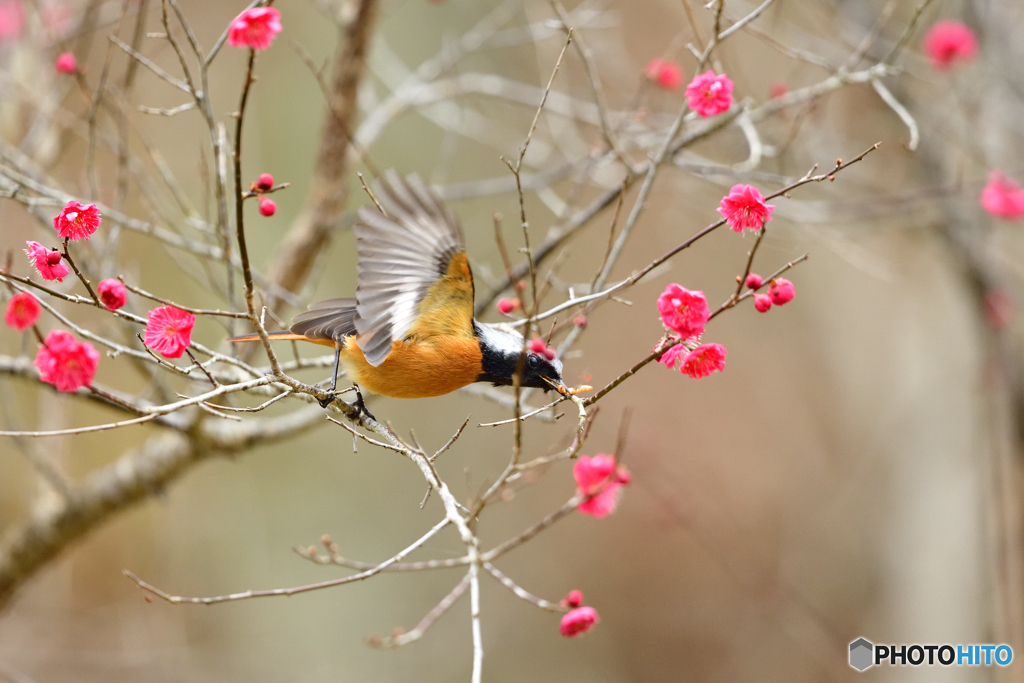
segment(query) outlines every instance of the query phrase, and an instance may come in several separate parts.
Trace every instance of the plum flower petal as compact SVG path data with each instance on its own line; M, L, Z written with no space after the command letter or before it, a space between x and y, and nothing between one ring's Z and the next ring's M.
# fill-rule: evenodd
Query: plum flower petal
M675 62L669 60L653 59L648 65L645 71L646 77L662 89L672 91L676 90L683 84L683 73L680 65Z
M755 186L739 184L732 187L727 195L723 197L717 210L726 220L732 229L737 232L741 232L745 229L760 230L766 222L771 220L771 215L776 206L767 204L764 198Z
M705 377L716 371L723 372L727 350L722 345L710 343L701 345L689 353L685 358L682 365L682 372L693 378L698 379Z
M733 102L732 92L735 85L724 73L720 76L710 70L696 76L687 87L685 94L688 99L688 106L700 116L706 118L720 114L728 110Z
M657 306L663 323L667 328L680 334L685 339L696 337L704 333L704 324L709 320L710 313L704 293L700 291L694 291L688 290L676 283L668 285L657 301Z
M71 333L61 330L53 330L48 335L44 346L40 347L34 363L40 374L41 381L52 384L61 392L73 392L81 387L91 385L100 357L98 351L88 342L78 342Z
M560 625L560 633L566 637L575 637L589 630L595 624L600 620L597 612L593 607L585 606L574 608L562 617Z
M22 292L10 298L5 314L5 323L20 332L34 325L40 317L41 307L35 296L28 292Z
M950 20L943 20L936 23L929 29L924 38L924 49L933 67L941 71L948 70L956 60L969 61L974 60L977 50L977 40L973 31L962 23Z
M677 368L679 363L686 354L687 350L683 344L679 343L666 350L658 360L659 363L664 364L667 368L672 369ZM655 347L656 350L660 344Z
M773 304L781 306L793 299L795 295L795 287L792 282L783 278L776 278L769 286L767 292Z
M54 280L61 282L71 271L70 267L64 262L61 253L55 249L51 250L34 241L27 241L28 249L24 250L26 254L42 278L46 280Z
M579 492L589 497L579 504L578 509L581 513L600 518L612 513L615 508L620 487L631 482L631 474L623 467L617 467L615 457L608 455L598 454L591 457L581 456L574 465L574 476Z
M229 26L227 43L232 46L247 47L255 49L265 49L269 47L275 35L281 31L280 13L277 9L270 7L256 7L244 11L233 20Z
M113 311L118 309L125 305L127 301L127 293L125 285L120 281L116 279L104 279L98 283L97 289L100 299L104 306L109 310Z
M85 205L73 200L68 202L64 208L53 220L53 225L61 238L66 238L71 240L88 239L97 229L101 222L100 212L95 204Z
M195 320L195 315L171 306L163 306L152 310L148 314L148 321L145 332L145 342L148 347L167 358L180 358L191 342L191 335Z
M1014 220L1024 217L1024 191L1018 183L997 170L990 172L988 182L982 191L980 197L980 202L985 211L995 217L1007 220Z

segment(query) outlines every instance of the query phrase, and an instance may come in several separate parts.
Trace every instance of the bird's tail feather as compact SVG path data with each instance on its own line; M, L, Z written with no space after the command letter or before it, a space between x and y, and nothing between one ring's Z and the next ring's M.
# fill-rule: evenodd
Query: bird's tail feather
M312 339L302 335L285 330L283 331L268 331L268 337L272 340L293 340L309 342L327 346L334 347L336 343L332 340L318 339ZM250 334L227 339L226 341L230 343L235 343L255 341L259 340L258 334Z

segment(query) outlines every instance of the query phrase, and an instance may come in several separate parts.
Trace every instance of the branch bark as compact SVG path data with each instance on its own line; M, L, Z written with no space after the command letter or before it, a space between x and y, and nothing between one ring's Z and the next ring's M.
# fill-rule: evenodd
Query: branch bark
M93 473L82 483L72 487L70 494L57 505L39 510L27 519L13 525L0 539L0 612L4 609L19 587L77 540L116 514L146 500L151 495L162 490L199 463L213 456L241 452L256 444L287 438L322 421L323 410L314 405L277 418L253 420L243 423L206 419L190 432L162 432L148 439L140 448L129 451L113 462Z

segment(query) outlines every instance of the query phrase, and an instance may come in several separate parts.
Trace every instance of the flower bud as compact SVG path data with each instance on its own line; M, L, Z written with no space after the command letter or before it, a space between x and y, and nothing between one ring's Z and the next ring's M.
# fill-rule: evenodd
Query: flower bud
M564 607L573 608L579 607L583 601L583 596L581 591L574 589L568 593L566 597L562 599L558 604Z
M563 636L570 637L575 637L589 630L599 619L597 612L593 607L583 606L574 609L562 617L560 625L560 632Z
M126 288L122 282L116 279L104 279L98 283L97 289L101 301L108 310L114 311L124 306L127 301L127 293Z
M75 74L78 70L76 58L72 53L66 52L59 55L55 61L54 66L56 72L63 74Z
M781 278L777 278L768 286L768 294L774 304L782 306L793 299L795 295L795 287L791 281Z

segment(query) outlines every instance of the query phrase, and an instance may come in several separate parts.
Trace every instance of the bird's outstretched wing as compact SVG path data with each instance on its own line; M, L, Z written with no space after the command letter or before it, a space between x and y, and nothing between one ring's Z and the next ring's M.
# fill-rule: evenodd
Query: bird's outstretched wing
M356 332L354 321L356 314L356 299L349 297L324 300L311 304L306 312L301 313L294 318L290 328L291 332L311 339L332 340L338 343L343 343L344 338Z
M473 336L473 279L464 250L462 234L456 217L416 174L403 178L390 170L374 183L373 191L385 213L374 207L365 207L359 211L360 221L355 226L358 254L358 282L354 323L359 347L370 364L377 367L388 357L393 342L410 338L425 339L437 335Z

